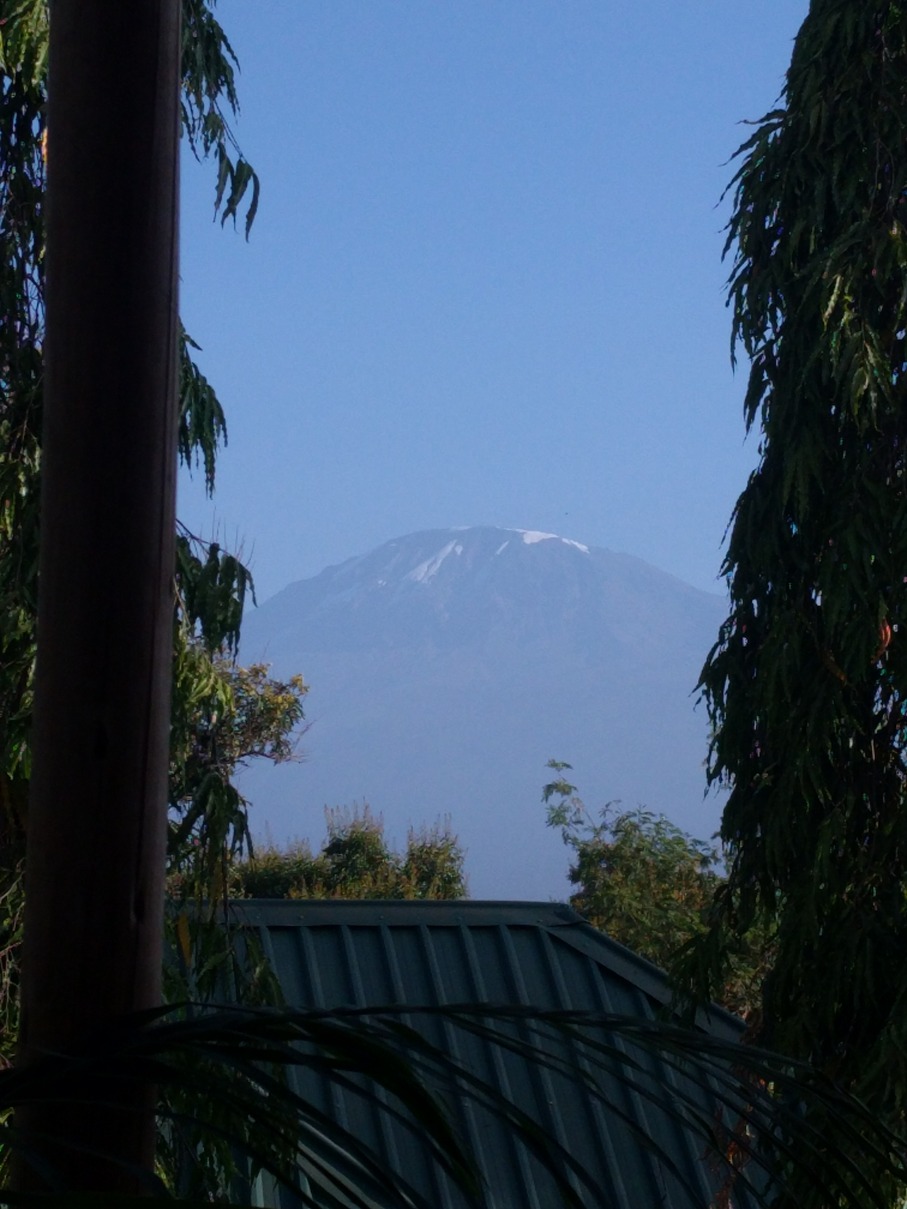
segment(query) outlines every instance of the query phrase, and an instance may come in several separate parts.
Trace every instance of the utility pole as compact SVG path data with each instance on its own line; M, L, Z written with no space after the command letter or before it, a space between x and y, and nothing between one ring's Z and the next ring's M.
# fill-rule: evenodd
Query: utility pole
M20 1062L25 1066L49 1052L63 1053L82 1036L160 1002L160 989L172 637L177 403L177 311L180 0L51 0L48 136L46 353L44 399L38 649L33 740L33 775L28 817ZM17 1122L37 1137L37 1149L72 1192L138 1194L143 1185L133 1169L152 1170L154 1141L153 1090L109 1079L83 1085L84 1103L29 1106ZM47 1191L42 1176L22 1165L16 1179L21 1190ZM119 1164L80 1152L79 1147L116 1155Z

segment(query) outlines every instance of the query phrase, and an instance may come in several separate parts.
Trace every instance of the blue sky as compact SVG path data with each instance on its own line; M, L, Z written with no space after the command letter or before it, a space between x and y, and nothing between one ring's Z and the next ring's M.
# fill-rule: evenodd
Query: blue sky
M492 523L543 530L639 556L697 586L716 589L723 531L758 451L755 433L745 444L741 408L746 366L731 374L721 251L728 206L718 201L732 171L727 159L747 134L739 121L759 117L776 101L807 0L405 0L221 0L217 11L241 61L239 141L262 178L262 203L250 241L212 222L213 169L186 162L183 182L182 313L227 411L230 441L220 459L214 505L205 502L200 475L181 483L180 516L195 531L239 546L251 560L261 600L294 581L413 529Z

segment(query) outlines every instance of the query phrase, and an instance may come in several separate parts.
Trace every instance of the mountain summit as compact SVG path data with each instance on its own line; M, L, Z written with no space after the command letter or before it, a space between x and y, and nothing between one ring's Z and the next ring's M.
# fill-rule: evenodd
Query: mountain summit
M724 613L723 598L697 590L637 559L538 531L483 527L420 532L399 538L284 589L251 615L244 626L242 659L267 659L279 675L300 671L310 685L303 764L250 771L242 786L255 805L253 828L267 822L275 836L317 833L321 806L367 801L384 816L389 834L402 841L408 828L447 816L466 847L471 891L475 896L529 898L565 897L567 855L557 835L545 827L540 797L548 757L568 760L590 808L614 798L666 813L683 828L707 835L716 828L717 806L703 802L706 723L693 709L692 689Z

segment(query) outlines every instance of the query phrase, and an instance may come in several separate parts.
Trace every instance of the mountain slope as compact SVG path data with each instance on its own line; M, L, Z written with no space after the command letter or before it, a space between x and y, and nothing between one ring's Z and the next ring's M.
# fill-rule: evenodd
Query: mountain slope
M684 828L706 836L717 826L717 805L704 802L705 715L694 713L691 692L724 613L723 599L690 587L636 559L533 531L473 528L412 533L284 589L247 618L241 657L269 660L277 673L302 672L311 686L306 713L313 726L302 741L303 764L249 771L242 787L255 804L253 828L267 822L275 837L319 833L321 806L367 800L401 842L409 825L427 823L447 814L466 847L471 891L475 896L529 898L564 897L567 852L545 825L540 793L549 756L570 761L590 807L612 797L665 812Z

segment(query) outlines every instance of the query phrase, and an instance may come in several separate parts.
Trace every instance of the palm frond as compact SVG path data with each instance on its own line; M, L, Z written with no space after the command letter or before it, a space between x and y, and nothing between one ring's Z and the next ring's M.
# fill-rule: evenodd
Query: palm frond
M187 1124L218 1137L232 1148L248 1178L265 1169L303 1205L326 1209L374 1209L378 1206L430 1209L425 1197L400 1174L387 1169L364 1142L295 1090L287 1072L307 1070L374 1100L393 1118L414 1123L435 1164L454 1182L468 1205L486 1204L476 1161L452 1124L451 1095L458 1095L494 1114L551 1176L564 1206L599 1206L600 1191L572 1155L509 1097L426 1038L418 1026L429 1019L570 1081L636 1132L641 1145L657 1145L620 1106L627 1092L639 1096L692 1137L714 1164L715 1179L708 1199L673 1167L691 1209L731 1203L726 1190L733 1186L735 1204L771 1205L807 1181L837 1207L891 1209L889 1181L907 1181L904 1140L879 1127L865 1108L807 1067L764 1050L720 1040L669 1022L577 1011L540 1011L524 1006L465 1004L445 1007L395 1007L322 1011L256 1008L167 1008L132 1018L115 1031L89 1038L79 1050L0 1072L0 1113L47 1097L78 1110L87 1074L148 1082L194 1106L190 1122L184 1109L161 1109L162 1129L180 1132ZM0 1133L0 1144L33 1162L41 1147L9 1124ZM203 1203L154 1183L147 1203ZM250 1203L240 1184L225 1192L223 1204ZM4 1192L0 1204L25 1205L40 1197ZM75 1209L85 1197L53 1197ZM674 1073L669 1083L656 1077L666 1069Z

